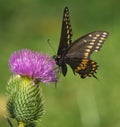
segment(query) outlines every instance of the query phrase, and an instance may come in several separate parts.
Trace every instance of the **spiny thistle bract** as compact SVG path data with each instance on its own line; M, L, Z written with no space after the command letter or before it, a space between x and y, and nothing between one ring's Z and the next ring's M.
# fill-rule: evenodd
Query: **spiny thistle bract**
M20 124L24 124L25 127L29 125L30 123L32 124L37 120L43 116L44 112L43 102L43 98L41 94L40 86L35 84L30 80L25 77L21 77L17 75L12 77L11 77L9 81L7 86L7 90L8 96L9 96L7 105L8 113L10 117L16 119L19 125Z

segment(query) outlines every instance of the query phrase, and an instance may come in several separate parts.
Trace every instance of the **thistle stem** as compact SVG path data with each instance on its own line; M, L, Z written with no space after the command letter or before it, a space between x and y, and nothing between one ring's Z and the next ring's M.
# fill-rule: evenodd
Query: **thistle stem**
M18 127L25 127L25 123L21 122L19 122L18 125Z

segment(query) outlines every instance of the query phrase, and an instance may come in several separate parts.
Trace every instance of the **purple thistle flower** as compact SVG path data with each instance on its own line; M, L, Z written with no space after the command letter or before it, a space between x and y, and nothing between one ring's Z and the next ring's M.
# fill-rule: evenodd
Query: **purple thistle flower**
M46 83L46 84L50 82L57 82L57 77L58 69L55 69L56 62L48 55L44 55L38 52L35 52L30 50L24 49L26 50L21 50L17 52L14 52L11 57L9 61L10 68L13 73L16 74L23 76L26 76L32 78L33 80L37 80L41 82Z

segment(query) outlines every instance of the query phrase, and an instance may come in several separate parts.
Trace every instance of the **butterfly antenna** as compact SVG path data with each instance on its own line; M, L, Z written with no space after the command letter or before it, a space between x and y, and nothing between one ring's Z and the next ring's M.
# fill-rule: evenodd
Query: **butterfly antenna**
M55 49L53 47L50 42L50 39L47 40L49 41L47 41L52 50L53 50L54 54L56 53Z

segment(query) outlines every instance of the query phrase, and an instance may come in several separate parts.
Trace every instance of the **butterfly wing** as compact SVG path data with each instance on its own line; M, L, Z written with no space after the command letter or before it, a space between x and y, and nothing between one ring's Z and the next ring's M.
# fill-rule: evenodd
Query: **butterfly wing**
M72 69L74 74L77 73L79 74L81 78L86 78L87 76L91 77L92 76L96 78L97 78L94 74L94 72L95 74L98 68L98 64L94 61L89 59L77 58L73 58L71 59L67 59L66 62L69 66L70 64L70 66Z
M56 58L55 57L56 63L61 69L64 76L66 75L67 71L67 67L65 63L64 62L60 62L63 57L65 52L66 52L66 50L71 43L72 31L70 20L69 11L68 7L65 7L63 14L62 26L61 30L61 34L59 46Z
M65 7L63 14L62 26L61 30L61 34L59 46L57 54L57 56L62 56L63 55L63 51L64 53L65 51L71 43L72 31L70 20L69 11L68 7Z
M70 22L69 10L68 7L65 7L63 15L63 19L62 24L61 34L59 46L58 50L57 55L55 58L56 62L59 67L61 67L63 75L65 76L67 72L67 68L66 63L72 67L74 74L75 72L79 74L80 74L81 78L85 78L87 76L92 76L96 77L94 74L96 71L98 67L97 63L92 60L90 60L90 56L94 51L96 52L100 50L104 42L108 35L108 33L104 31L101 31L93 32L83 36L75 41L74 43L71 43L72 34L72 30Z
M66 57L71 57L69 58L73 57L80 58L88 59L90 56L94 51L96 52L100 50L105 40L108 36L109 35L108 32L102 31L97 31L95 32L90 33L86 35L85 35L78 39L73 43L71 45L68 49L68 51L66 53Z
M93 74L97 72L96 71L98 67L97 63L92 60L90 60L90 55L94 52L96 52L100 50L105 40L108 36L108 33L104 31L96 31L98 32L93 32L83 36L75 41L75 42L71 44L71 45L66 52L65 56L64 57L65 60L67 64L69 64L73 70L74 74L75 72L79 74L80 74L81 78L85 78L87 76L92 76L97 77Z

